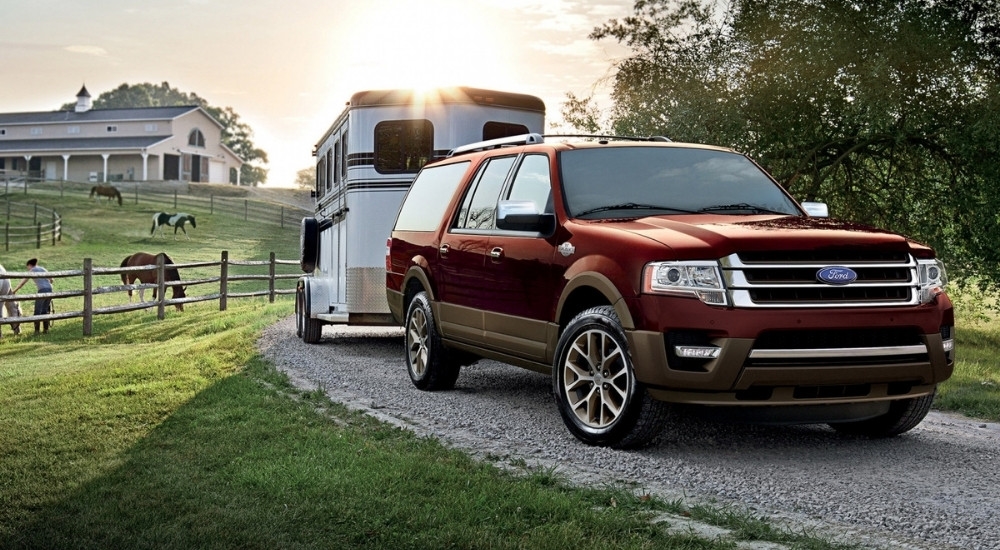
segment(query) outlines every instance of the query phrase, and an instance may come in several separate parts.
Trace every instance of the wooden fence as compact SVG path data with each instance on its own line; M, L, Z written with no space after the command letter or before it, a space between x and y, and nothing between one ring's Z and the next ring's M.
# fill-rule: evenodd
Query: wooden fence
M205 196L193 195L173 189L169 183L163 183L163 189L159 189L147 182L117 182L113 184L119 191L123 201L137 205L141 202L166 211L184 211L196 214L201 213L214 214L218 212L258 223L276 224L283 228L298 228L302 217L313 215L311 211L290 205L281 205L249 198L227 196L223 193ZM64 197L67 193L87 199L94 183L55 181L25 181L19 184L20 189L12 188L8 182L0 186L0 192L10 201L17 196L28 196L29 191ZM220 192L229 190L230 186L220 186Z
M219 275L205 278L174 281L164 281L164 254L157 255L157 264L131 267L95 267L90 258L84 259L82 270L52 271L43 273L13 272L0 273L0 279L10 279L13 288L22 279L52 278L53 279L80 280L80 289L43 293L7 295L0 298L4 300L21 301L49 298L55 303L68 303L68 299L82 298L82 309L62 312L58 307L52 308L57 312L44 315L25 315L0 319L0 326L78 318L83 318L83 336L92 335L92 320L95 315L112 314L157 307L157 319L164 319L166 306L207 301L218 301L220 311L226 311L228 298L268 296L270 302L274 302L275 296L295 293L295 288L277 288L276 281L298 279L301 273L277 273L277 265L299 265L299 260L278 260L272 251L268 260L229 260L228 251L222 251L220 261L168 264L173 268L218 268ZM94 296L118 292L145 290L156 289L156 296L154 300L100 307L94 307ZM104 286L95 286L96 278L102 276L115 276L120 280L122 274L155 269L157 273L157 284L120 284ZM177 284L189 287L218 283L218 292L167 300L165 294L166 289ZM231 292L228 285L239 281L266 282L266 289L241 292ZM230 268L235 266L247 266L265 272L239 275L230 273Z
M6 216L3 231L2 239L4 250L9 252L11 245L32 245L36 248L41 248L42 244L51 242L54 247L57 241L61 241L62 231L62 221L60 215L54 210L34 204L13 202L8 199L3 207Z

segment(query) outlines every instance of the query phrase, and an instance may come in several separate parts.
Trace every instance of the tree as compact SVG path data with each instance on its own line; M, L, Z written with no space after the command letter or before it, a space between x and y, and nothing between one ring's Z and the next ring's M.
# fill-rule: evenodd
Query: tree
M295 182L296 187L304 189L314 189L316 185L316 172L314 167L308 167L297 171Z
M994 0L737 0L722 2L636 0L632 16L608 22L592 31L592 40L614 39L630 48L630 55L617 65L612 92L613 106L599 123L614 133L630 135L666 135L677 140L719 144L742 150L758 161L800 200L826 200L838 217L884 226L933 245L953 271L994 290L1000 289L1000 225L999 168L993 160L1000 152L1000 13ZM595 121L591 98L568 97L566 121Z
M253 144L253 131L231 107L214 107L196 94L183 92L173 88L165 81L158 85L144 83L131 85L123 84L112 90L103 93L93 100L93 108L98 109L129 108L173 106L200 106L223 126L222 142L244 160L241 169L240 184L254 186L264 183L267 178L268 170L263 167L268 162L267 153ZM75 103L69 103L62 106L60 110L73 110ZM236 182L235 172L230 177L231 184Z

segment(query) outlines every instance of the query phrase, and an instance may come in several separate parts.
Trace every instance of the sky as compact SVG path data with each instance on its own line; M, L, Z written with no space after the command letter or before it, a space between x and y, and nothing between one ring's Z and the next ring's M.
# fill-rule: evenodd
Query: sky
M586 38L596 25L632 14L633 0L3 0L5 26L0 40L0 112L52 111L72 101L83 84L94 98L123 84L168 82L173 88L198 95L216 107L232 107L252 129L254 144L268 153L269 185L291 186L298 170L313 167L312 148L355 92L375 89L468 86L536 95L545 101L549 128L560 121L561 105L567 95L606 97L608 77L627 51L612 40L594 41Z

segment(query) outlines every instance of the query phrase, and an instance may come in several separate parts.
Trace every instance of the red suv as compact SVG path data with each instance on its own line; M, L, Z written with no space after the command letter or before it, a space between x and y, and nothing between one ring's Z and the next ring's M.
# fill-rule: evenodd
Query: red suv
M915 427L929 410L937 384L948 378L953 370L953 308L943 290L946 273L931 249L899 235L856 224L811 215L750 158L731 150L654 138L648 140L596 138L571 141L531 134L463 146L419 172L398 214L387 249L387 297L393 317L405 326L406 360L413 384L424 390L452 389L462 366L486 357L552 375L557 404L568 429L584 443L624 448L648 444L657 437L668 417L668 402L711 406L750 421L829 424L839 431L878 437L893 436ZM803 206L825 212L821 202Z

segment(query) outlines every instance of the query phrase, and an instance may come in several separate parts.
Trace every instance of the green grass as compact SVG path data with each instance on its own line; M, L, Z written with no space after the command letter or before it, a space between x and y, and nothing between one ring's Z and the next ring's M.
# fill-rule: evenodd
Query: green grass
M965 289L960 292L955 292L957 317L956 326L956 368L951 378L939 387L934 406L940 409L957 412L971 417L1000 422L1000 362L997 358L1000 347L1000 315L997 311L995 297L985 296L971 289Z
M0 548L733 548L736 540L779 541L791 548L848 548L805 533L789 532L748 511L662 502L633 487L573 488L562 479L559 471L500 468L329 402L319 388L299 391L254 351L262 328L292 313L292 300L285 296L272 305L261 299L232 299L225 313L209 302L192 305L157 322L153 310L95 317L94 336L82 339L79 320L58 321L47 335L12 337L6 330L0 351ZM88 204L58 207L73 238L36 252L48 269L77 269L85 256L107 266L133 249L166 250L181 261L209 261L226 248L234 258L265 257L272 249L288 259L297 255L297 231L244 227L223 216L202 218L190 241L150 240L144 212ZM980 332L960 328L960 361L954 380L997 375L989 360L999 341L987 322ZM735 534L729 539L712 541L690 534L672 534L655 518L665 512L727 527ZM118 215L117 232L108 229L109 210ZM981 375L971 369L973 353L980 353ZM944 401L958 384L950 381L941 390Z

